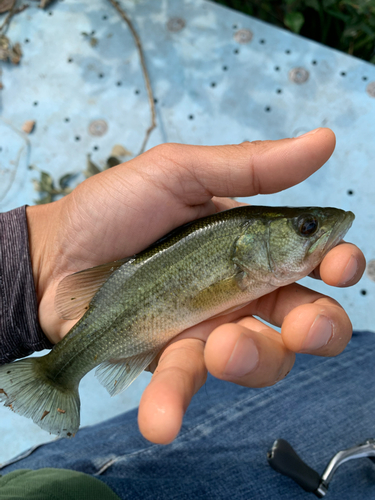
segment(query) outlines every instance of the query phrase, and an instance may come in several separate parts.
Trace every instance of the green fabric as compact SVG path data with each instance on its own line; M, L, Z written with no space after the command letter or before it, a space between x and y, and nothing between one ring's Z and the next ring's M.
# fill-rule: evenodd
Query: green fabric
M0 500L20 500L24 499L35 500L119 500L119 498L106 484L91 476L83 473L70 470L62 469L45 468L37 470L22 469L15 471L0 477Z

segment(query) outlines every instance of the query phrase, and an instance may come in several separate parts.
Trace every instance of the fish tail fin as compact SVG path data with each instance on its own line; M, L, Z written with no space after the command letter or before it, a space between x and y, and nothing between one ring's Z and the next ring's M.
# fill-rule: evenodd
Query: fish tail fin
M44 356L19 360L6 365L0 366L0 401L17 413L30 418L43 429L51 433L65 437L71 437L77 432L80 422L80 400L78 390L78 384L67 387L57 383L49 378L45 367Z

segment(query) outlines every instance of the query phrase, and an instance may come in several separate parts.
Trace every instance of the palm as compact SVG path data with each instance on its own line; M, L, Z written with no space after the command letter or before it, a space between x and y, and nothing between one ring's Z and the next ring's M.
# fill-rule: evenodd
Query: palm
M49 337L63 337L78 320L68 321L61 320L56 313L54 301L57 287L62 278L77 271L130 256L145 248L173 228L189 220L215 212L217 207L210 200L198 207L191 207L182 202L171 192L162 191L154 184L143 182L141 190L137 193L130 191L129 186L140 183L139 173L131 170L125 176L117 174L119 169L115 169L90 179L78 186L73 193L55 204L55 209L63 214L64 224L56 226L55 247L59 249L59 254L54 259L55 267L51 269L50 278L39 307L39 319L42 327ZM224 203L228 207L236 205L231 199ZM156 212L154 208L163 204L165 206Z

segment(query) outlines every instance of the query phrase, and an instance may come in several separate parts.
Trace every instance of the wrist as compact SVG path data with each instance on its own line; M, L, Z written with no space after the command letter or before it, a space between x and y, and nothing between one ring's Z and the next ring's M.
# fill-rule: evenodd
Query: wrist
M26 209L26 214L28 230L29 249L33 276L38 304L39 304L46 288L48 279L51 274L51 242L54 238L55 203L43 205L29 206Z

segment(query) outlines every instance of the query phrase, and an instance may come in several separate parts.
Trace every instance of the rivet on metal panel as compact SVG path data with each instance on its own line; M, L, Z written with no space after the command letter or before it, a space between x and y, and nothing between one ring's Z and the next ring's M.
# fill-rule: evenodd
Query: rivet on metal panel
M369 278L373 281L375 281L375 259L371 259L367 264L366 271Z
M240 29L234 34L234 38L237 43L245 44L250 42L251 41L253 37L253 33L250 30L246 29Z
M298 84L300 84L304 83L308 80L309 76L309 72L305 69L301 67L297 67L292 69L289 73L289 79Z
M185 26L186 24L184 19L178 17L174 17L174 18L169 19L167 23L167 29L172 32L178 32L182 30Z
M368 83L366 90L369 96L375 98L375 81Z
M94 136L100 136L104 135L107 132L108 128L106 121L102 120L95 120L90 123L89 128L89 133Z

